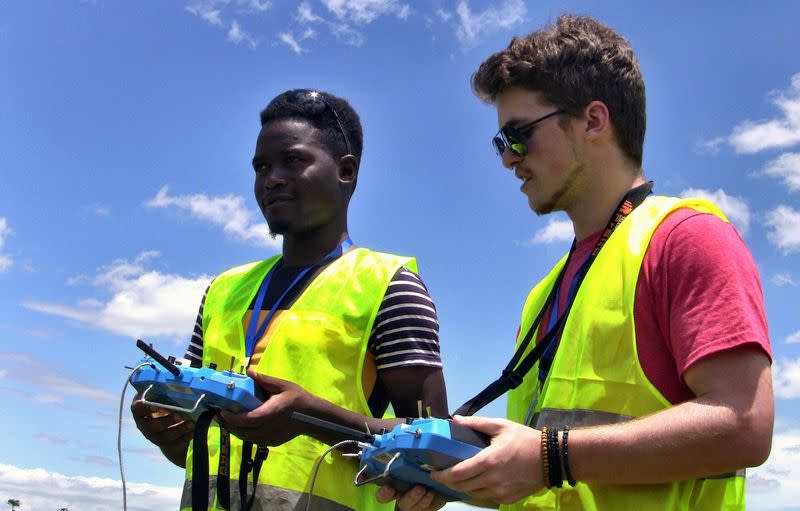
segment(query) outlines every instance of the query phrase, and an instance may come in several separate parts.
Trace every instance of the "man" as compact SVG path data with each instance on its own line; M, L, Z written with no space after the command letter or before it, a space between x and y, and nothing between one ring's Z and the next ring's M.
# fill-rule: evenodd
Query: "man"
M740 237L717 207L705 200L651 196L641 168L645 123L645 93L639 65L627 41L593 18L563 15L554 24L523 38L514 38L506 49L486 59L471 79L476 94L496 107L500 131L493 141L505 167L513 170L532 210L539 215L565 210L574 226L574 247L533 290L524 306L518 343L525 355L535 343L542 356L522 380L510 377L507 420L455 416L457 422L491 436L491 445L473 458L431 475L435 480L470 495L476 504L515 510L744 510L744 468L762 464L769 455L774 414L770 370L771 357L762 294L756 266ZM418 487L400 496L398 504L406 511L440 508L441 504L431 492ZM378 493L382 502L399 496L387 485Z
M261 126L252 163L255 174L255 197L272 233L283 236L282 255L228 270L217 277L206 291L187 355L195 365L244 368L266 393L264 405L246 414L221 413L218 422L209 424L213 414L191 422L173 414L162 416L136 400L131 407L138 427L174 463L188 470L181 509L220 509L289 510L306 509L313 486L312 509L338 511L383 508L374 498L375 486L354 487L357 461L332 454L324 458L318 473L313 468L334 438L289 418L295 411L360 430L390 428L401 419L380 420L390 401L397 416L417 417L421 408L443 417L448 412L438 344L438 325L434 305L417 274L415 259L355 248L349 238L347 222L348 205L357 181L362 147L362 131L358 115L346 101L327 93L305 89L288 91L274 98L261 114Z

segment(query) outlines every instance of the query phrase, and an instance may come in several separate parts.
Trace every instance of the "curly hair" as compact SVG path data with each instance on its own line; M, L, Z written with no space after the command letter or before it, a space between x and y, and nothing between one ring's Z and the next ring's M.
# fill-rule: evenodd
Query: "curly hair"
M646 100L644 83L638 61L628 41L613 30L592 17L565 14L558 17L555 24L550 24L524 37L514 37L507 48L494 54L482 63L472 77L472 88L476 95L488 103L493 103L499 94L512 87L540 92L547 101L564 109L570 114L576 115L593 100L601 101L607 106L618 143L624 154L640 168L642 163L644 138L646 126Z

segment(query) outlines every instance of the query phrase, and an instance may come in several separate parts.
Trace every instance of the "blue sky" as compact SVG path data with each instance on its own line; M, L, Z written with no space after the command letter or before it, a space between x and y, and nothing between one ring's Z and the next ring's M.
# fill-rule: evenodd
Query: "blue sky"
M215 0L118 2L100 1L0 2L0 297L0 439L0 503L18 497L26 509L120 510L121 495L116 457L117 407L128 366L139 358L134 338L144 337L166 353L181 354L189 336L200 297L211 276L231 266L277 253L251 195L253 175L249 165L258 131L258 113L273 96L289 88L314 87L348 98L360 113L365 131L365 151L349 224L356 244L416 256L440 314L443 360L452 409L497 376L511 354L522 303L531 286L568 247L572 236L565 216L535 217L511 173L502 169L488 142L497 128L493 109L472 97L468 78L485 57L565 11L595 15L629 38L640 59L648 91L648 128L643 169L661 194L713 196L742 233L760 268L773 346L777 416L772 455L765 466L749 471L749 509L800 509L800 321L797 314L800 281L800 2L679 2L680 6L612 1L593 1L449 0L406 3L401 0ZM126 418L123 437L130 510L176 508L183 473L163 460ZM502 416L504 404L498 400L485 413Z

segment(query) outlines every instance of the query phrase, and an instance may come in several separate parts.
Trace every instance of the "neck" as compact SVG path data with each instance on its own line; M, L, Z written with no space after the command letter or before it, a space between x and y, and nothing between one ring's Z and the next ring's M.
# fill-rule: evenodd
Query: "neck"
M311 232L297 233L288 233L283 235L283 265L288 266L305 266L312 265L320 261L348 238L348 230L346 224L340 227L328 226Z
M640 173L634 173L627 169L622 169L622 173L617 173L616 179L602 179L613 175L613 173L600 173L594 174L601 177L596 182L585 188L584 196L575 201L575 205L566 211L573 224L576 240L580 241L605 228L611 216L626 193L630 190L645 183L644 176ZM602 189L602 193L596 192Z

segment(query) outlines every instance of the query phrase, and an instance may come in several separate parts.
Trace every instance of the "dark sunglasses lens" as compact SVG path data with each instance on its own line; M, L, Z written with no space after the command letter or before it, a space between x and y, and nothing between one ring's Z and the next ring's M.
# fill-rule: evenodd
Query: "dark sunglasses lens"
M493 144L496 151L498 155L502 157L504 151L506 147L506 145L502 138L498 135L493 138Z

